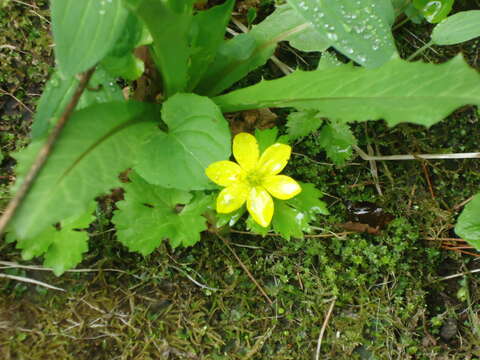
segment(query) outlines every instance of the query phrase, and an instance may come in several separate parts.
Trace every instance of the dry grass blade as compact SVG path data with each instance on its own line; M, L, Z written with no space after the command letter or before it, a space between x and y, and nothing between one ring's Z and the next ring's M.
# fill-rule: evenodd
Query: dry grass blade
M318 339L317 344L317 346L315 360L319 360L320 358L320 354L323 337L330 318L334 308L336 302L336 298L334 298L330 306L321 328Z
M53 286L43 282L37 280L19 276L4 274L0 273L0 278L5 278L13 280L22 282L29 283L40 286L50 289L65 292L65 290L61 288Z

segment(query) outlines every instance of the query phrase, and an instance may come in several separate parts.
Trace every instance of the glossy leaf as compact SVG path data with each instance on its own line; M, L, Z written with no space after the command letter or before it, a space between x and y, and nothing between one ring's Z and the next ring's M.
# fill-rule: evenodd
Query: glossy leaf
M125 24L128 12L123 6L121 0L106 0L102 1L96 0L51 0L52 31L55 42L55 53L59 68L66 76L73 75L84 71L98 63L114 46Z
M178 94L164 102L162 110L162 120L168 125L168 132L157 130L151 140L143 146L136 169L140 175L146 179L149 183L169 188L175 188L185 190L200 190L211 188L211 183L205 174L205 169L211 164L217 161L228 159L230 155L231 139L227 122L218 108L210 99L192 94Z
M296 45L303 49L307 49L307 43L310 50L322 51L330 45L323 36L311 32L311 24L289 7L278 7L275 12L259 24L254 26L250 32L238 35L232 39L225 42L218 50L215 60L194 91L198 93L211 96L219 93L241 79L251 71L264 64L273 54L278 42L283 41L293 40ZM300 38L300 34L307 34L304 38Z
M119 173L133 166L135 162L138 148L155 128L156 107L145 103L109 103L92 106L74 113L65 127L54 149L37 179L12 221L11 226L17 238L22 239L33 237L52 224L67 218L77 216L86 212L87 206L95 197L121 184L118 178ZM18 162L16 188L18 188L44 141L38 140L15 156Z
M445 19L434 28L432 35L432 41L438 45L451 45L461 43L475 38L480 36L480 10L472 10L457 13Z
M430 0L413 0L413 4L430 23L437 23L441 21L446 18L452 9L455 0L438 0L434 1Z
M71 99L78 85L79 81L75 76L68 76L64 75L58 71L55 71L47 83L38 103L32 126L31 136L33 140L43 137L56 122L63 112ZM76 108L78 110L95 104L116 101L120 101L124 100L121 90L115 82L115 80L110 76L100 67L98 67L92 77L87 88L82 95Z
M337 165L343 165L347 160L351 158L353 151L352 145L356 145L357 141L352 132L348 124L334 122L323 126L319 135L319 145L324 148L327 153L327 156Z
M316 185L309 183L299 183L302 188L302 192L293 198L287 201L288 204L296 209L303 214L308 220L308 222L315 220L316 216L320 214L323 215L328 215L329 213L326 203L321 200L323 193L314 186Z
M294 238L303 238L303 232L309 230L308 219L301 212L294 208L290 206L284 201L275 201L275 212L272 221L273 230L277 233L281 235L284 239L289 240L293 237Z
M315 110L310 110L304 111L293 112L288 115L287 120L287 132L290 139L294 140L303 137L307 136L311 133L317 130L323 124L323 119L319 116Z
M389 60L395 51L394 43L390 28L394 18L394 11L392 5L389 1L365 0L361 1L341 0L287 0L290 5L309 22L313 24L315 30L326 38L336 49L363 66L372 68L381 66Z
M193 17L191 35L191 62L189 70L189 88L190 90L195 88L215 58L215 54L224 41L227 26L230 19L235 0L227 0L223 5L216 6L204 11L199 12Z
M212 202L212 197L200 194L192 200L192 195L184 191L164 188L149 184L133 172L130 176L131 182L124 185L125 191L125 199L117 204L118 208L112 220L116 227L118 240L132 251L137 251L144 255L148 255L161 244L164 239L168 239L172 247L183 246L191 246L200 240L200 232L207 229L206 218L202 216Z
M471 245L474 246L477 251L480 251L480 194L477 194L465 207L458 219L455 229L456 234L457 234Z
M162 1L154 0L124 0L125 4L142 20L147 27L154 40L152 46L154 60L161 73L164 85L165 95L169 97L174 94L185 90L187 86L190 49L189 46L189 34L193 16L192 1L166 0Z
M212 99L226 112L268 107L294 107L304 110L310 109L319 111L317 115L344 122L384 119L392 126L402 122L408 122L430 126L440 121L461 105L480 105L480 75L473 69L469 67L461 57L457 57L448 62L438 65L417 62L413 63L396 58L378 69L369 69L347 66L343 66L308 72L299 71L280 79L267 81L217 97Z
M254 233L258 234L262 236L266 236L269 232L271 228L271 225L267 226L268 227L263 227L260 225L253 219L251 215L250 215L245 222L248 230Z

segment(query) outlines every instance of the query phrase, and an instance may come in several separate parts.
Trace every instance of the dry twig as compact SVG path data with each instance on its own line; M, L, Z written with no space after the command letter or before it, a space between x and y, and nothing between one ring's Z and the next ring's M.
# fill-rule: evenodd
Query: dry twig
M12 219L31 187L36 178L42 169L55 145L64 127L68 121L88 83L96 68L93 68L81 75L79 84L69 103L48 137L26 175L24 180L14 197L10 201L0 219L0 236L2 235L11 219Z
M331 304L323 323L318 339L316 353L315 360L319 360L320 356L321 346L324 334L335 305L336 301L335 297L331 303Z

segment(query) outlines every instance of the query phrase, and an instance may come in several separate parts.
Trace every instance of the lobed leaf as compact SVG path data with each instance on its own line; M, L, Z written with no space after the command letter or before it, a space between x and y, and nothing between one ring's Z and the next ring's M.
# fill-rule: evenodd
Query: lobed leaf
M129 12L123 6L121 0L81 0L51 0L52 31L55 42L55 53L57 62L60 69L65 76L74 75L84 71L98 63L113 47L121 33Z
M478 251L480 251L480 192L466 205L459 218L455 227L455 232L462 238L475 248Z
M174 188L184 190L201 190L211 188L212 184L205 174L206 167L216 161L228 159L230 155L231 139L228 124L218 107L210 99L193 94L177 94L164 102L162 110L162 119L168 127L168 132L157 130L151 140L142 147L138 163L135 169L142 177L150 183L168 188Z
M341 66L308 72L299 71L279 79L267 81L217 97L213 99L224 112L270 107L294 107L304 110L317 110L320 116L344 122L384 119L392 126L402 122L407 122L430 126L440 121L457 108L464 105L480 105L480 76L475 70L469 67L461 57L456 57L448 62L438 65L417 62L413 63L396 58L378 69L369 69L347 66Z
M335 122L323 126L319 135L319 145L324 148L329 158L337 165L343 165L347 160L351 158L353 151L352 145L356 145L357 141L352 132L348 124Z
M161 244L164 239L169 239L171 247L184 246L192 246L200 240L200 233L206 229L206 218L202 216L212 202L211 196L199 195L192 200L192 195L186 191L165 188L148 183L135 173L130 173L131 182L124 185L125 191L125 199L117 204L119 210L115 211L112 222L116 225L118 240L132 251L137 251L144 255L148 255Z
M74 113L65 127L45 165L10 224L18 239L31 238L38 234L49 225L70 217L74 217L86 212L88 204L97 196L119 185L118 174L134 165L138 149L155 128L156 106L145 103L109 103L92 106ZM15 156L18 162L16 187L18 187L36 157L39 150L43 144L43 140L37 140Z
M287 118L287 129L288 137L293 140L304 137L317 130L323 123L322 117L318 116L317 111L313 110L309 110L305 111L299 111L290 113Z

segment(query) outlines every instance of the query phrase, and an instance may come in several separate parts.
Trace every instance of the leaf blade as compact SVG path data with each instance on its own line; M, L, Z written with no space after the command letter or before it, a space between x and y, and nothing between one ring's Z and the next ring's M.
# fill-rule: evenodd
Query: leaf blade
M324 71L303 72L299 71L280 79L267 81L214 98L213 100L226 112L267 107L294 107L304 110L310 109L318 111L321 116L344 122L357 121L364 121L383 118L392 126L402 122L408 122L430 126L441 120L461 105L480 105L480 75L466 64L461 57L457 57L441 65L425 64L420 62L410 63L397 58L377 69L369 69L345 66L334 67Z

